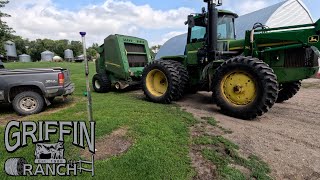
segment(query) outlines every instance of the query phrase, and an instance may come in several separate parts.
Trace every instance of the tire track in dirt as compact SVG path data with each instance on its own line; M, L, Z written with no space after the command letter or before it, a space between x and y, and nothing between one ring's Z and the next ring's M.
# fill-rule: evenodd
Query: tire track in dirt
M191 113L198 118L211 116L216 118L224 128L232 130L234 133L224 136L239 145L243 154L256 154L269 164L272 170L272 176L276 179L320 179L320 89L312 88L302 88L300 92L293 98L282 104L277 104L266 114L253 121L245 121L223 115L219 112L219 108L211 103L211 93L206 93L202 92L194 95L190 95L178 103L184 110ZM312 80L312 84L316 82L320 83L320 80ZM305 87L309 87L307 84Z

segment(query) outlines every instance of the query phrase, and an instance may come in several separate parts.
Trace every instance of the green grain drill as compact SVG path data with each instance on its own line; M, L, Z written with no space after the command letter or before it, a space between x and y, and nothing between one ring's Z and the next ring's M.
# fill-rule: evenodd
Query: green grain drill
M114 87L119 90L120 89L124 89L128 87L136 85L140 85L143 69L147 63L151 62L151 56L148 44L146 40L134 37L119 35L110 35L104 40L104 44L100 46L99 51L100 57L96 63L96 70L97 74L95 74L92 81L93 87L96 92L103 93L108 92Z
M238 16L234 13L229 11L215 9L223 2L213 2L213 0L204 0L208 5L208 10L195 15L189 15L186 23L188 27L188 35L185 55L181 56L164 57L148 64L143 73L143 90L148 99L157 103L169 103L182 98L185 92L194 92L201 90L213 92L213 101L220 107L222 112L231 116L244 119L252 119L265 113L277 102L281 103L292 97L298 92L301 85L301 80L312 77L319 69L318 60L320 56L319 52L320 46L319 38L320 32L320 20L313 24L274 28L268 28L260 23L254 24L252 30L248 30L244 40L235 40L234 22Z

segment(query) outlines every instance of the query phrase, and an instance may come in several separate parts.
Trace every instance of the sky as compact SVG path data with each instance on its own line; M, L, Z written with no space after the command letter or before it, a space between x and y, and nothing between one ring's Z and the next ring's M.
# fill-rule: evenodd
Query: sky
M31 39L30 40L47 38L52 39L58 39L81 40L78 32L83 31L87 32L86 40L88 45L95 43L102 44L104 38L111 34L122 34L135 36L147 39L150 45L162 44L172 37L186 32L185 22L188 14L198 12L200 12L205 3L201 0L10 0L10 3L1 10L13 16L4 20L16 31L16 35ZM227 9L242 15L274 4L283 1L281 0L223 0L223 4L222 9ZM320 19L320 12L318 8L320 5L320 0L303 0L310 11L314 20Z

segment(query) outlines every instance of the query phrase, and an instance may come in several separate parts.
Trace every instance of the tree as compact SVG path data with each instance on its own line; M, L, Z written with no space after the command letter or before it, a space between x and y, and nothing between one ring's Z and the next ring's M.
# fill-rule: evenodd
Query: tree
M11 38L12 34L12 33L16 32L10 27L9 27L5 21L3 21L3 18L6 18L11 16L7 14L0 11L0 54L5 54L5 51L3 47L4 42L10 38ZM7 0L0 0L0 8L6 7L4 6L10 2Z

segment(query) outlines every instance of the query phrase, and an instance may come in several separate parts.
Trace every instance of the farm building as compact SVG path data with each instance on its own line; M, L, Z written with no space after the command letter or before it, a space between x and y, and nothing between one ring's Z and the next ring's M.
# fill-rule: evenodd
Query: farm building
M236 35L237 39L243 39L245 36L245 31L252 29L253 25L258 22L263 24L271 28L274 27L286 26L304 24L313 23L312 16L307 8L301 0L287 0L254 12L247 14L241 16L235 20ZM161 48L157 54L156 59L160 59L163 56L167 56L184 55L187 38L187 34L184 34L174 37L166 42Z
M245 38L245 31L252 29L253 25L258 22L263 24L270 28L295 25L304 24L314 23L313 22L312 16L307 8L301 0L287 0L260 10L247 14L243 15L236 19L236 24L235 22L236 30L236 35L237 39L241 39Z

